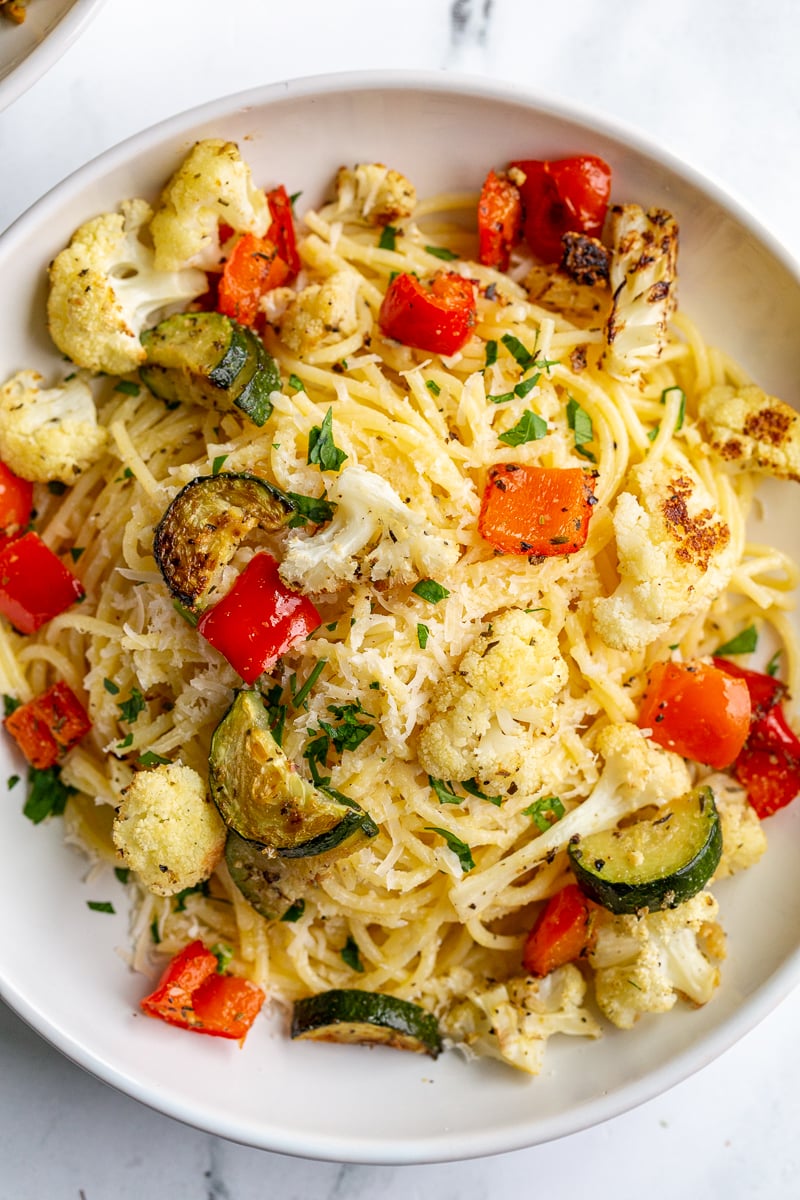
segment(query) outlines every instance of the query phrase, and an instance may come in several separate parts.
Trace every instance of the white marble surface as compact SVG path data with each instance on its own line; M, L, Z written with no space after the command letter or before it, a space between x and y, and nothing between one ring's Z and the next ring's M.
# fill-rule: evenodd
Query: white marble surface
M442 68L510 79L623 121L666 146L733 192L800 258L797 208L800 179L796 148L800 134L800 9L795 0L772 0L768 8L754 0L574 0L568 5L515 0L309 0L301 4L266 4L261 0L136 0L108 0L96 19L53 70L0 116L0 231L69 171L129 134L205 99L290 76L359 68ZM733 1199L795 1200L800 1194L800 1153L797 1148L800 991L728 1053L666 1095L614 1120L551 1145L472 1163L397 1168L308 1163L245 1148L181 1126L112 1091L60 1057L4 1007L0 1015L0 1200L99 1200L168 1195L176 1200L250 1200L276 1194L283 1200L353 1200L380 1195L389 1200L480 1200L512 1194L561 1196L574 1187L602 1185L621 1197Z

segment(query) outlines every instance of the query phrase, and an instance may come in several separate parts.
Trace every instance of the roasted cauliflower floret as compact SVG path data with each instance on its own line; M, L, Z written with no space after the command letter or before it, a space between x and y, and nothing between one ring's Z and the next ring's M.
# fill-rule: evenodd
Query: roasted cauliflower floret
M99 426L92 394L86 382L77 376L52 389L42 389L40 385L42 377L34 371L20 371L0 388L0 457L19 477L36 482L58 481L72 485L79 475L101 457L107 441L106 430Z
M138 337L156 312L170 305L190 301L207 289L206 275L196 270L163 270L154 268L153 252L140 238L152 211L144 200L123 201L120 213L106 213L87 222L75 232L68 247L59 253L50 267L50 289L47 306L50 333L57 347L78 366L96 372L123 374L135 370L147 357Z
M588 959L595 972L595 996L599 1008L612 1023L622 1029L630 1029L642 1014L667 1012L674 1007L679 994L699 1005L707 1004L719 983L719 969L710 959L712 946L717 958L724 954L723 934L715 920L719 905L709 892L700 892L689 901L672 909L643 916L627 915L617 916L604 912L598 914L596 944Z
M609 278L613 301L605 329L606 348L602 362L610 374L623 379L638 379L641 371L653 365L660 356L667 340L668 322L676 306L678 227L672 215L661 209L644 210L637 204L616 205L610 209L610 231L612 250Z
M416 189L402 174L379 163L372 163L340 168L336 178L337 205L336 212L338 219L357 221L378 226L386 225L411 216L417 202Z
M746 791L739 783L728 775L720 773L703 778L702 783L712 788L721 825L723 849L721 858L714 875L715 881L755 865L768 847L763 824L748 799Z
M449 780L505 779L519 766L525 754L527 738L521 728L519 737L505 733L498 721L498 710L505 710L509 717L538 725L547 720L552 703L568 681L568 670L558 646L558 638L533 615L513 608L496 617L488 630L478 637L462 659L457 673L445 677L434 691L431 702L431 718L420 734L418 753L422 768L434 778Z
M283 342L296 355L303 357L324 343L340 341L355 332L359 325L358 298L361 276L354 270L339 270L321 284L311 284L298 293L283 314L280 321L280 334Z
M373 580L392 579L395 583L412 582L424 576L434 576L452 567L459 556L457 544L406 505L387 481L363 467L352 465L344 468L328 488L328 496L336 505L334 517L328 526L313 535L297 534L287 541L280 574L286 583L313 592L335 591L364 572Z
M750 471L757 471L800 482L800 415L788 405L753 385L738 388L720 385L712 388L701 397L699 403L699 416L709 445L729 466Z
M667 631L674 620L695 614L715 599L727 586L736 562L728 525L714 512L713 501L698 476L687 466L679 469L661 461L651 468L646 462L629 473L627 489L618 496L613 517L619 564L620 582L613 595L593 601L594 625L607 646L631 652L643 648Z
M113 823L113 839L124 864L135 872L144 886L156 895L172 895L208 878L222 859L226 840L226 828L216 808L207 796L203 779L192 769L177 762L137 773L125 793Z
M577 967L569 963L540 979L516 978L483 991L470 993L465 1000L456 1004L440 1020L440 1028L443 1034L466 1050L496 1058L532 1075L537 1075L541 1070L548 1039L556 1033L597 1038L601 1033L600 1027L588 1010L582 1007L587 985Z
M151 232L155 249L155 265L160 270L174 270L189 265L212 269L219 267L221 255L219 226L222 222L238 233L249 232L263 238L271 221L266 194L253 184L249 166L243 161L235 143L217 139L198 141L164 188L151 223Z

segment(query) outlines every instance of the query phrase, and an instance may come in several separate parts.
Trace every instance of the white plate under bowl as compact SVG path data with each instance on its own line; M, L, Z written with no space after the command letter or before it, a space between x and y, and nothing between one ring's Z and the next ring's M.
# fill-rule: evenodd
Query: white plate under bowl
M102 4L104 0L31 0L28 7L26 19L20 26L4 17L0 17L0 112L26 90L60 58Z
M770 852L756 868L716 888L730 945L721 988L709 1006L644 1020L629 1034L610 1029L599 1043L563 1037L550 1042L544 1073L536 1080L491 1062L467 1063L454 1052L435 1061L393 1051L289 1042L282 1021L259 1021L243 1047L187 1035L136 1014L145 981L129 972L114 949L126 944L125 892L112 876L89 887L83 881L85 861L62 844L59 820L36 828L22 816L19 788L0 805L0 842L4 849L0 885L0 995L63 1053L120 1090L193 1125L253 1146L313 1157L362 1162L426 1162L489 1154L543 1142L599 1122L658 1094L715 1057L763 1017L799 980L800 805L769 820ZM745 213L712 186L640 138L507 87L447 76L398 73L301 80L218 101L141 134L92 162L45 197L0 239L0 272L6 296L15 296L0 325L0 378L21 367L61 367L44 331L43 308L46 265L81 221L133 195L154 196L194 139L213 134L238 141L260 184L303 191L301 206L321 201L341 163L382 160L409 175L422 196L438 190L478 189L487 168L515 158L597 153L613 165L613 198L667 206L681 225L680 298L710 339L735 355L765 387L796 403L800 366L800 282L787 257ZM800 533L777 486L771 520L760 534L800 551ZM119 915L107 916L87 909L86 900L113 900ZM20 767L3 745L0 780Z

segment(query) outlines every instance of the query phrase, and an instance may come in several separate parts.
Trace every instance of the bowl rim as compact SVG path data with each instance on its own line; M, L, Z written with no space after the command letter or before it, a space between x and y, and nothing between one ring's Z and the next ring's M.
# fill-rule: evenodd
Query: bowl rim
M354 1135L344 1142L340 1136L264 1130L218 1113L213 1119L187 1100L157 1091L93 1052L6 982L0 962L0 997L18 1016L69 1060L124 1094L190 1126L241 1144L310 1159L367 1164L414 1164L458 1161L508 1152L549 1142L606 1122L666 1092L718 1058L783 1002L800 981L800 945L712 1031L648 1075L567 1111L537 1120L524 1134L520 1129L473 1134L442 1133L428 1140L393 1142ZM648 160L664 165L733 215L789 273L800 289L800 262L730 189L667 149L661 149L638 128L564 100L547 97L526 86L458 72L398 69L389 71L349 71L303 76L217 97L148 126L92 158L51 188L0 235L0 250L41 223L100 171L105 173L196 126L278 102L345 92L412 90L511 103L554 118L578 123L593 132L624 143ZM82 19L103 0L76 0L74 9L85 9Z
M102 6L106 0L72 0L70 6L56 21L43 37L0 81L0 113L9 106L25 92L59 60Z

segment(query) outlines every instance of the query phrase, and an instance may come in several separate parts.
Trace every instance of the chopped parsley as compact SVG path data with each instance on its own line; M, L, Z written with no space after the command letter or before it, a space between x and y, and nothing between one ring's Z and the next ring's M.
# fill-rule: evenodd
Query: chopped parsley
M142 694L138 688L133 687L127 700L118 703L121 719L127 723L131 724L136 722L140 713L146 709L146 703Z
M363 973L365 969L361 961L359 948L352 936L348 936L347 940L344 946L341 950L341 956L346 965L356 972Z
M73 562L77 562L85 551L85 547L71 547L70 552Z
M487 801L492 804L499 807L502 803L502 795L489 795L480 790L475 778L461 782L461 786L468 794Z
M335 445L332 429L332 407L329 407L321 426L313 426L309 433L307 463L318 465L322 471L338 471L349 455Z
M463 799L455 793L452 784L445 781L428 776L430 786L441 804L461 804Z
M564 807L558 796L549 795L539 799L529 806L522 810L524 815L530 816L540 832L545 832L565 815Z
M548 429L547 422L540 416L531 410L527 410L516 425L498 436L498 440L510 446L518 446L533 441L539 440L547 435Z
M160 944L161 940L161 937L159 929L158 918L154 917L151 923L150 928L151 939L154 944Z
M439 602L450 595L449 590L433 579L426 579L418 582L411 591L431 604L435 604Z
M535 365L537 361L537 354L529 352L522 342L514 336L510 334L505 334L501 339L504 345L523 371L526 371Z
M61 481L57 480L52 480L47 483L47 489L52 495L61 496L67 491L67 485Z
M447 248L430 245L426 245L425 250L430 254L442 260L449 261L456 261L460 256Z
M294 675L290 684L292 691L292 701L294 708L301 708L318 680L327 663L327 659L320 659L315 665L302 687L296 692L293 691L293 685Z
M287 711L287 707L282 701L282 688L280 684L275 684L265 693L261 694L266 708L270 730L277 745L282 746L284 728Z
M751 625L727 642L719 646L713 653L717 655L739 655L753 652L757 648L758 636L755 626Z
M766 666L766 674L772 677L777 675L779 668L779 661L783 652L779 648L770 659Z
M428 626L423 623L417 623L416 629L418 644L421 650L426 648L430 632Z
M494 339L487 341L485 349L485 369L495 364L498 356L498 342Z
M13 789L20 781L20 775L14 774L7 778L7 786L8 790Z
M582 456L593 462L596 461L594 454L582 447L594 440L593 422L590 416L571 395L567 405L567 419L569 427L574 432L574 442L576 451Z
M441 387L432 379L425 380L425 384L428 389L434 396L438 397L441 391Z
M322 524L332 519L336 505L324 497L317 498L287 491L287 495L295 514L288 524L292 527L303 525L308 521L315 524Z
M87 907L93 911L114 914L115 910L112 903L107 901L87 901Z
M363 716L373 719L371 714L365 712L359 701L354 704L340 705L328 705L328 709L339 722L339 726L334 726L329 722L320 721L320 725L329 738L334 747L340 752L344 750L355 750L369 735L374 730L375 725L358 719Z
M186 910L186 900L192 895L198 894L204 896L209 896L209 885L207 879L198 884L184 889L174 894L172 898L175 903L175 911L180 912Z
M123 884L127 884L131 869L122 867L115 867L114 870L115 877Z
M217 969L220 974L224 974L228 969L234 957L234 952L232 947L224 943L216 943L210 948L210 952L216 957L218 965Z
M296 392L305 392L305 386L302 380L295 374L291 372L288 382L289 386Z
M444 838L450 850L457 855L463 870L467 872L473 869L475 865L469 846L455 835L448 830L440 827L425 827L428 831L435 832Z
M219 474L225 462L230 455L226 453L215 457L212 464L212 475L215 476Z
M133 741L133 733L128 733L124 739L116 745L116 750L126 750L132 745Z
M120 380L115 386L113 390L116 392L132 396L139 396L141 388L137 382L128 380Z
M490 394L486 397L488 401L493 404L499 404L506 403L514 399L515 399L515 392L513 391L496 394Z
M373 680L369 685L370 690L380 690L381 686L380 682L377 680Z
M10 695L4 694L3 699L4 716L7 718L17 710L21 706L22 702L18 699Z
M154 767L158 765L163 765L170 764L171 760L168 758L151 751L147 751L140 755L139 763L146 768Z
M378 244L380 249L392 251L396 250L396 239L398 232L397 228L387 224L382 230Z
M667 398L670 392L677 391L680 395L680 401L677 419L675 426L675 432L679 431L683 426L685 418L686 400L685 394L681 388L676 385L663 390L659 401L663 405L667 403Z
M36 825L49 816L63 815L69 797L75 793L75 789L64 784L61 780L59 767L40 769L30 767L28 774L29 791L23 810L24 815Z
M178 600L174 598L173 603L173 608L187 623L193 627L197 626L199 619L198 615L187 608ZM115 693L119 691L115 686Z
M319 768L326 766L328 752L330 747L330 737L324 732L314 731L317 735L308 742L302 752L302 756L306 759L313 782L318 787L327 785L330 781L330 777L321 775Z
M291 923L295 923L303 916L305 909L305 898L300 898L291 904L284 913L280 919L282 922Z

